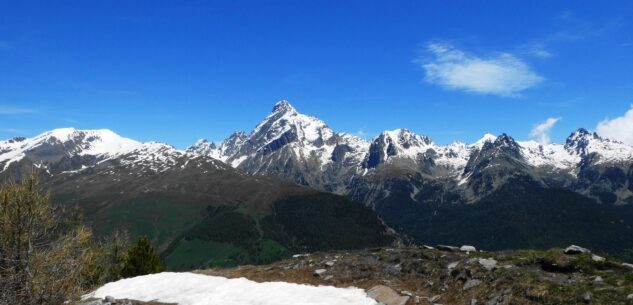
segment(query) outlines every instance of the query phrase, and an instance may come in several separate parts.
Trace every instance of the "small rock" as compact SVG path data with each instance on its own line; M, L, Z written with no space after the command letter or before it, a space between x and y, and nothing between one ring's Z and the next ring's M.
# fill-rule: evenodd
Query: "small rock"
M431 246L426 245L422 245L422 248L429 250L433 250L436 248Z
M593 300L592 299L593 296L591 292L587 292L583 295L583 299L585 303L589 303Z
M103 299L107 302L111 303L115 303L116 301L117 300L113 297L111 296L107 296Z
M313 275L316 276L320 276L328 270L325 269L318 269L314 271Z
M329 267L330 267L334 266L335 262L333 261L328 261L324 264Z
M490 271L496 268L497 262L495 259L489 258L491 259L480 258L478 261L480 265L482 265L486 270Z
M628 295L627 295L626 299L629 300L633 300L633 293Z
M449 271L452 270L458 266L460 262L458 261L450 263L447 267Z
M475 247L473 246L468 245L464 245L460 247L460 251L465 252L475 252L477 251Z
M333 275L329 275L325 277L324 280L329 281L333 279L335 277Z
M459 249L458 247L443 245L438 245L435 247L439 250L443 251L447 251L454 252L459 251Z
M622 263L622 266L630 269L633 269L633 264L627 263Z
M486 303L488 305L498 305L502 304L506 297L506 296L512 292L512 289L508 288L501 292Z
M478 258L474 257L469 259L465 262L468 264L472 264L478 261Z
M602 284L604 283L604 279L600 276L596 276L594 280L594 283L597 284Z
M296 258L306 257L310 255L309 254L296 254L291 257Z
M385 305L405 305L410 297L408 296L402 296L390 287L382 285L377 285L368 290L367 293L368 296Z
M463 287L464 292L465 291L472 288L477 286L481 284L481 281L476 279L471 279L467 280Z
M565 254L572 255L585 253L589 253L591 252L590 250L579 246L574 245L570 245L572 246L567 247L564 251Z
M441 298L441 295L437 295L433 296L428 299L430 303L433 303L437 301Z
M470 305L476 305L477 303L477 299L471 299L470 301Z
M604 257L593 254L592 255L591 257L592 261L597 262L603 262L607 260Z

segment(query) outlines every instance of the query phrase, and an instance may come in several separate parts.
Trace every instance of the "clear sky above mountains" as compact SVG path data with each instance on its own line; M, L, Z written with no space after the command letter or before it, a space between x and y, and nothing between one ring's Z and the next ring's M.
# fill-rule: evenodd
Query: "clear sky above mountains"
M519 139L559 142L580 126L633 144L633 20L633 2L627 1L528 1L349 1L343 4L333 1L184 1L167 3L162 1L0 1L0 140L14 136L30 136L54 128L71 126L83 129L109 128L124 136L140 140L158 140L184 148L199 138L222 140L236 129L248 132L268 114L277 100L287 99L301 112L319 117L334 129L369 137L387 129L403 127L427 135L440 144L457 140L472 142L486 133L507 133Z

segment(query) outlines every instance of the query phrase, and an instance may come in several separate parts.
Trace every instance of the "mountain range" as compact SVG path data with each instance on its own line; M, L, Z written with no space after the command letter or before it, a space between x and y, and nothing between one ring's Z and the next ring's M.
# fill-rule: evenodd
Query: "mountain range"
M580 128L569 135L564 144L543 144L532 141L517 141L507 134L495 135L487 134L473 144L457 142L439 146L429 137L404 129L383 132L369 141L353 135L334 131L320 119L299 113L288 101L280 101L250 133L236 131L220 144L201 139L185 150L154 142L143 143L122 137L108 130L56 129L31 138L15 138L0 142L0 179L13 178L34 169L40 172L45 185L50 187L56 201L79 208L98 233L105 234L123 226L134 233L151 235L168 262L177 269L200 265L268 261L295 251L380 245L392 240L389 227L418 242L473 243L484 249L495 249L557 246L574 241L615 254L623 254L633 248L633 147ZM336 243L338 234L344 243Z
M251 176L216 159L180 150L168 145L154 142L142 143L119 136L108 130L80 130L65 128L49 131L32 138L14 138L0 143L0 181L16 179L32 171L38 172L43 187L51 192L52 201L69 217L79 216L92 227L97 236L106 237L116 231L126 231L134 238L141 235L150 236L170 269L190 269L208 266L227 266L251 263L264 263L286 257L298 252L383 246L394 240L393 234L376 216L372 210L343 196L318 191L274 177Z
M487 134L473 144L455 142L444 146L436 144L427 136L414 133L406 129L384 131L370 141L349 134L335 132L324 122L317 118L301 114L286 101L280 101L274 107L272 112L249 134L237 131L219 145L202 139L188 148L189 152L214 158L252 175L280 176L299 184L330 192L349 195L359 193L357 184L368 184L370 180L388 176L403 177L403 173L421 176L416 180L439 182L458 196L461 203L473 202L492 192L506 180L518 176L526 177L542 186L568 189L592 198L602 203L619 205L633 202L633 147L617 141L603 138L582 128L575 131L567 138L565 144L543 144L533 141L516 141L506 133L498 136ZM373 187L365 202L373 206L385 193L377 194ZM414 198L420 189L414 187L410 196Z

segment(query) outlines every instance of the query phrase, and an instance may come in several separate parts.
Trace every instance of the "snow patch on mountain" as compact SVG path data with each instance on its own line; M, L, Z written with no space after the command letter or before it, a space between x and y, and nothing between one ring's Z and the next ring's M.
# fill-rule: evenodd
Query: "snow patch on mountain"
M367 154L369 150L370 142L360 137L346 133L339 133L342 140L342 144L344 144L350 147L351 151L346 154L347 157L354 161L360 168L360 164Z
M437 152L435 159L435 164L438 165L453 168L455 172L461 172L466 165L470 156L473 146L460 142L454 142L450 144L445 146L438 146L435 148Z
M548 144L544 145L535 141L525 141L521 142L518 142L521 148L522 154L527 163L536 167L541 167L548 166L557 169L569 170L575 168L580 161L580 157L571 153L565 149L564 145L558 144Z

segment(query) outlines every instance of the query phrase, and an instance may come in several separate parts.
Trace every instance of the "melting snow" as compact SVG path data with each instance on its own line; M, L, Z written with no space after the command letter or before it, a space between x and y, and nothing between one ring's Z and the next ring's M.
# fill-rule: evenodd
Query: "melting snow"
M107 284L93 292L84 296L84 300L91 297L100 298L112 296L118 299L126 298L144 301L155 301L185 305L377 305L376 301L368 297L364 290L357 288L339 288L328 286L315 286L276 282L257 283L243 278L233 279L189 273L166 273L168 272L126 279Z

